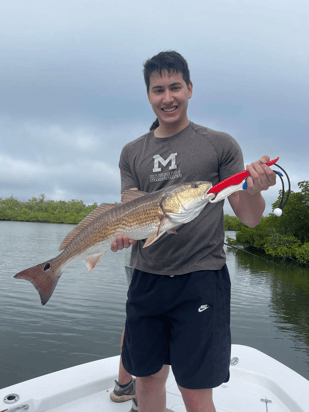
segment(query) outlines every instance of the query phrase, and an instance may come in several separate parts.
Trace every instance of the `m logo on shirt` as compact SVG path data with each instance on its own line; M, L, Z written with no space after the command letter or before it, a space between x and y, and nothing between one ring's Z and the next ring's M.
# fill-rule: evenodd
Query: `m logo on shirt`
M171 163L171 167L170 165L169 170L177 169L176 160L177 153L172 153L165 161L160 155L156 155L152 157L156 160L154 160L154 167L153 171L154 173L161 172L161 168L159 166L159 162L164 168L170 161Z
M164 180L169 180L178 178L182 177L180 170L177 170L176 159L177 153L173 153L165 160L159 155L157 155L153 156L154 160L154 165L153 172L157 174L151 175L150 176L150 182L156 182ZM161 173L157 173L162 171L161 167L159 167L159 162L162 167L166 167L170 162L169 170L175 170L170 172L169 171Z

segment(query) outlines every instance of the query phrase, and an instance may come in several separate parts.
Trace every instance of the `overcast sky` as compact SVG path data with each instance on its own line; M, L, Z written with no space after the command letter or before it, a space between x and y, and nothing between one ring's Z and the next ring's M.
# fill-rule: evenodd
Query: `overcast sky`
M193 86L193 96L189 103L188 117L193 122L231 134L241 145L246 165L266 154L271 158L280 157L279 164L289 172L294 192L298 190L297 182L309 179L308 151L309 111L309 23L309 2L304 0L199 0L183 1L167 0L154 2L118 0L1 0L0 7L0 199L12 196L21 200L26 200L44 193L48 199L62 200L78 199L88 203L120 201L119 155L124 144L147 132L155 117L148 102L142 74L143 62L162 50L176 50L188 60ZM281 187L278 180L277 186L264 193L267 203L266 213L269 213ZM228 204L224 212L232 214Z

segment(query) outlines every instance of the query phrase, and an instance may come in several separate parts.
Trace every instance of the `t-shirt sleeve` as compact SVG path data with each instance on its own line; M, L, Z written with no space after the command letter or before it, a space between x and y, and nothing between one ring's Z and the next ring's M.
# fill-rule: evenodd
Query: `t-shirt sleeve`
M127 144L122 150L119 163L121 182L121 193L122 193L126 190L133 188L137 188L137 184L135 183L134 179L129 160L129 149Z
M244 170L244 163L242 151L239 145L235 139L229 135L225 135L225 141L222 147L222 152L220 162L219 175L220 173L220 181L224 180L231 176Z

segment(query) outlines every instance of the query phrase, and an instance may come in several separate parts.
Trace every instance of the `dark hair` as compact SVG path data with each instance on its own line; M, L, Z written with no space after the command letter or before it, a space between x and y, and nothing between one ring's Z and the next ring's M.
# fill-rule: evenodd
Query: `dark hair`
M156 120L151 124L153 125L151 125L149 130L151 131L157 129L155 128L159 127L159 121L157 117Z
M150 81L150 76L154 71L160 74L165 70L169 73L176 72L181 72L184 80L188 87L190 83L190 74L187 62L180 54L175 51L165 51L158 54L147 60L144 64L144 69L143 71L145 83L148 91L149 91Z
M161 75L165 69L168 73L181 72L185 82L189 87L190 81L190 74L187 62L180 54L175 51L165 51L158 54L147 60L144 64L144 69L143 71L145 83L148 91L149 91L150 81L150 77L153 72L157 72ZM157 117L150 128L150 132L158 127L159 127L159 121Z

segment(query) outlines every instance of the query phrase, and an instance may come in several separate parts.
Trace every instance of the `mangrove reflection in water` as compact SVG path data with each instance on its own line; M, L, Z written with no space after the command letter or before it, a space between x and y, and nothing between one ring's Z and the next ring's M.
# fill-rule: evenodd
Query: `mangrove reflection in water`
M70 225L0 221L0 328L1 332L0 347L0 388L65 368L107 357L118 355L120 350L120 339L125 321L125 305L128 286L124 270L124 251L116 253L107 253L93 272L89 273L81 260L77 260L67 267L60 280L51 299L45 306L41 305L38 293L29 282L14 279L13 276L20 271L57 255L61 242L74 226ZM231 325L233 342L254 347L282 362L309 379L309 339L308 335L309 287L309 271L295 266L285 264L278 266L247 254L241 251L234 253L234 250L226 247L227 259L232 285L232 309Z

